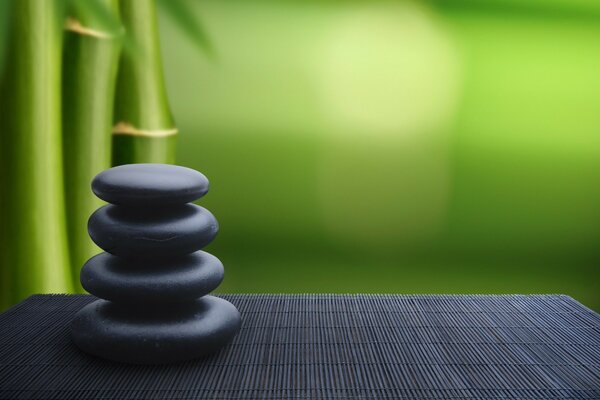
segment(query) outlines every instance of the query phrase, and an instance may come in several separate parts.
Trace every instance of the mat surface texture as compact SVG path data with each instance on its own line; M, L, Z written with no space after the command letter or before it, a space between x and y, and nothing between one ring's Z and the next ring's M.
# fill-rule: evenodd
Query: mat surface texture
M137 366L117 364L88 356L77 349L70 341L68 327L74 313L95 299L85 295L35 295L0 315L0 399L309 399L600 399L600 316L569 297L560 295L510 296L474 295L221 295L238 307L243 319L242 329L233 342L211 357L184 363L159 366Z

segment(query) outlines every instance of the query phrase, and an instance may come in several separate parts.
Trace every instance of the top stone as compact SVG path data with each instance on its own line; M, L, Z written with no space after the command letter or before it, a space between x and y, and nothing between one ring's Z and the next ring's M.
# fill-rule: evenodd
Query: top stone
M100 199L116 205L161 206L166 206L189 203L207 194L209 187L208 179L201 173L192 169L179 166L163 164L130 164L111 168L98 174L92 181L92 190Z

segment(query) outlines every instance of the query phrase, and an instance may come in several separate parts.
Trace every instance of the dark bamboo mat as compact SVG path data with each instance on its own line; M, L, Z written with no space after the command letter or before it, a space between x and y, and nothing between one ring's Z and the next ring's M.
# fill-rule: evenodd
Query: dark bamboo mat
M521 296L351 295L222 295L238 307L243 317L243 327L235 341L218 353L202 360L165 366L139 366L123 365L89 357L74 347L68 338L68 324L74 313L94 298L89 296L36 295L0 315L0 399L159 399L368 399L600 399L600 316L569 297L560 295Z

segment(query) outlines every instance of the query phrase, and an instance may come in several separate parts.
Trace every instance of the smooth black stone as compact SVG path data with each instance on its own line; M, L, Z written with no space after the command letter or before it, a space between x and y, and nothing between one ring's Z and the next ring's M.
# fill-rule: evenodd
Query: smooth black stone
M215 352L230 341L240 329L241 321L239 311L230 303L214 296L206 296L187 304L161 308L128 308L103 300L96 301L81 309L75 316L71 325L71 336L75 344L87 353L114 361L137 364L160 364L187 360L203 356Z
M214 256L201 250L191 254L170 259L160 260L135 261L115 256L108 253L101 253L88 260L81 270L80 279L82 286L90 293L100 298L115 302L128 303L155 303L178 302L194 300L207 294L217 288L224 278L224 269L222 263Z
M218 224L215 218L208 210L193 204L186 204L167 208L151 209L135 209L121 206L107 205L100 208L93 213L88 222L88 231L93 241L104 250L114 255L133 258L167 258L173 256L188 254L199 250L211 242L218 232Z
M92 181L92 190L100 198L110 203L120 205L161 206L187 203L195 200L206 194L209 189L209 181L203 174L192 169L179 166L163 164L130 164L111 168L98 174Z

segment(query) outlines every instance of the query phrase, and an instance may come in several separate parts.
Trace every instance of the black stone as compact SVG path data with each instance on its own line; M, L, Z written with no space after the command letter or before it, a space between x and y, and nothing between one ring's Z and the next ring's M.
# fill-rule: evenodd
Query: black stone
M222 264L217 257L202 251L198 251L191 254L166 260L147 260L143 261L126 259L106 253L102 253L88 260L81 270L80 278L82 286L90 293L98 297L120 303L146 303L150 304L189 301L205 295L216 289L223 279L224 269Z
M76 345L88 353L115 361L137 364L156 364L176 362L203 356L214 352L230 341L239 330L241 323L239 312L231 303L213 296L206 296L184 305L166 305L161 307L129 308L102 300L96 301L80 310L72 321L71 336Z
M120 205L153 206L162 206L188 203L201 197L209 191L209 181L204 175L195 170L179 166L162 164L131 164L114 167L99 173L92 182L92 190L100 198L110 203Z
M140 209L111 205L104 206L94 212L88 221L88 231L93 241L100 247L106 251L117 256L141 258L166 258L179 255L184 255L199 250L211 242L218 232L218 224L215 218L208 210L193 204L187 204L166 208Z
M77 313L71 325L71 333L74 344L87 353L111 360L139 364L158 364L187 360L214 352L231 340L240 329L241 321L238 310L227 301L206 295L219 285L224 275L223 266L217 258L200 250L214 239L218 231L218 222L207 209L187 203L200 197L208 191L208 181L202 174L189 169L170 165L136 164L116 167L101 173L93 181L93 191L101 198L114 204L101 207L88 220L88 232L95 243L106 251L90 259L82 268L80 279L83 287L93 294L103 299L86 306Z

